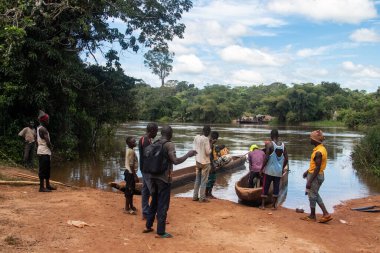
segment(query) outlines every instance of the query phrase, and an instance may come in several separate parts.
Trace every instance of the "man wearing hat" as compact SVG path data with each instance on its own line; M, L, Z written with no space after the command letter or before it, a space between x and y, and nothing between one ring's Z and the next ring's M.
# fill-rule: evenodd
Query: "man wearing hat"
M38 117L40 124L37 128L37 153L39 161L39 173L38 173L40 181L40 185L39 192L51 192L51 190L55 190L55 188L51 187L49 182L50 176L50 172L51 166L50 168L51 155L52 145L50 139L49 133L46 127L49 123L49 115L44 112L40 109ZM46 187L44 187L44 179L46 182Z
M324 223L329 221L333 219L328 212L319 193L319 190L324 180L324 171L326 167L327 159L327 151L323 144L324 136L322 130L316 130L311 133L310 138L310 142L314 147L311 157L309 169L304 172L303 177L307 179L306 187L306 191L308 195L310 204L310 209L311 211L309 216L304 217L300 218L307 221L316 221L316 216L315 212L316 204L322 209L323 215L317 222Z

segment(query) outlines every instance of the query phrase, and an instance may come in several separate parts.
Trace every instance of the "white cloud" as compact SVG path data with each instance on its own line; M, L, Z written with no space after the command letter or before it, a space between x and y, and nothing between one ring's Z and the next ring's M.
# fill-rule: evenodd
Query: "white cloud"
M326 69L322 68L317 68L315 67L311 68L307 67L309 68L297 68L295 71L295 75L304 79L306 82L314 80L319 80L322 78L326 77L329 73L330 72Z
M215 20L221 23L229 24L232 19L234 23L239 23L251 26L257 26L278 27L282 26L286 24L286 22L280 19L274 17L266 10L266 6L259 1L249 1L243 0L229 1L211 0L213 1L208 1L204 4L199 4L192 9L189 13L185 15L185 18L189 18L193 20Z
M177 73L183 73L194 74L201 73L204 71L205 67L203 63L197 56L193 54L188 54L190 55L182 55L175 58L176 63L173 68L173 72Z
M356 42L380 42L380 35L375 31L370 29L364 28L356 30L350 35L350 39Z
M325 53L328 49L328 47L326 46L321 46L323 47L315 48L308 48L302 49L297 51L297 56L302 57L308 57L321 55Z
M227 62L239 63L251 65L264 66L279 66L285 63L286 60L282 56L273 54L257 49L253 48L254 49L238 46L240 45L233 45L225 48L221 50L220 55L223 60Z
M322 21L332 21L344 23L359 23L377 16L377 10L374 2L370 0L271 0L268 5L268 9L278 13L287 15L296 14L308 17L315 20Z
M351 75L356 77L375 78L380 78L380 68L372 66L366 66L359 64L354 64L354 63L350 61L346 61L342 63L342 67L344 71L351 74Z
M232 82L235 84L245 85L254 84L260 84L264 82L265 80L261 74L257 72L249 70L238 70L232 72L232 78L231 82Z

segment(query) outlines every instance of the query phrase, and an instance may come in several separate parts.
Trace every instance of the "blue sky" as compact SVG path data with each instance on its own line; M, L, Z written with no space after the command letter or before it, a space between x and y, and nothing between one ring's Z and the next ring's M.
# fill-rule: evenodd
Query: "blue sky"
M182 22L187 26L183 39L176 39L170 43L170 50L175 52L173 71L166 80L187 81L201 87L210 84L222 84L234 86L268 85L276 81L288 84L309 82L318 83L323 81L338 82L345 88L364 90L371 92L376 91L380 84L380 0L230 0L193 0L193 8L183 16ZM122 52L121 63L127 75L142 79L154 87L160 86L160 80L144 65L143 55L148 49L142 48L137 54L130 52Z

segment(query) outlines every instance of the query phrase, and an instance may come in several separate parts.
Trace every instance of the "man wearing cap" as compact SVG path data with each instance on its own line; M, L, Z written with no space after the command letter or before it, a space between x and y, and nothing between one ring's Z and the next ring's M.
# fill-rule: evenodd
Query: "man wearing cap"
M23 128L18 134L19 136L24 138L25 143L24 148L24 156L23 158L25 167L32 169L33 167L33 157L35 149L36 131L34 127L34 122L30 121L27 127Z
M250 172L248 182L250 188L253 188L257 186L257 180L261 179L260 171L263 166L264 161L266 157L264 151L260 149L257 145L253 144L250 148L250 152L248 154L249 168Z
M311 133L310 138L310 142L314 147L311 157L309 169L303 173L303 178L307 179L306 187L306 191L308 195L310 204L310 209L311 211L309 216L304 217L300 218L307 221L316 221L316 216L315 212L316 202L322 210L323 215L318 222L323 223L330 221L332 218L328 212L324 204L322 199L319 194L319 190L324 180L324 171L326 167L327 159L327 151L322 142L325 139L322 130L316 130Z
M51 187L49 182L50 176L50 172L51 166L50 168L51 155L52 145L50 139L49 133L46 127L49 123L49 115L44 112L40 109L38 117L40 124L37 128L37 153L39 161L39 173L38 173L40 181L40 185L39 192L51 192L51 190L55 190L55 188ZM44 187L44 179L46 182L46 187Z

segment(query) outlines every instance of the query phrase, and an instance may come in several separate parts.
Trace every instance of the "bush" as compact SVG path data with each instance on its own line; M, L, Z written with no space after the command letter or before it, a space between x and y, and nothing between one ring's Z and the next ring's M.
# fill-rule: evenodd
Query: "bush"
M370 128L367 133L365 137L363 137L358 145L354 149L352 156L354 165L357 170L376 175L376 176L380 177L380 152L379 154L380 146L380 125Z

